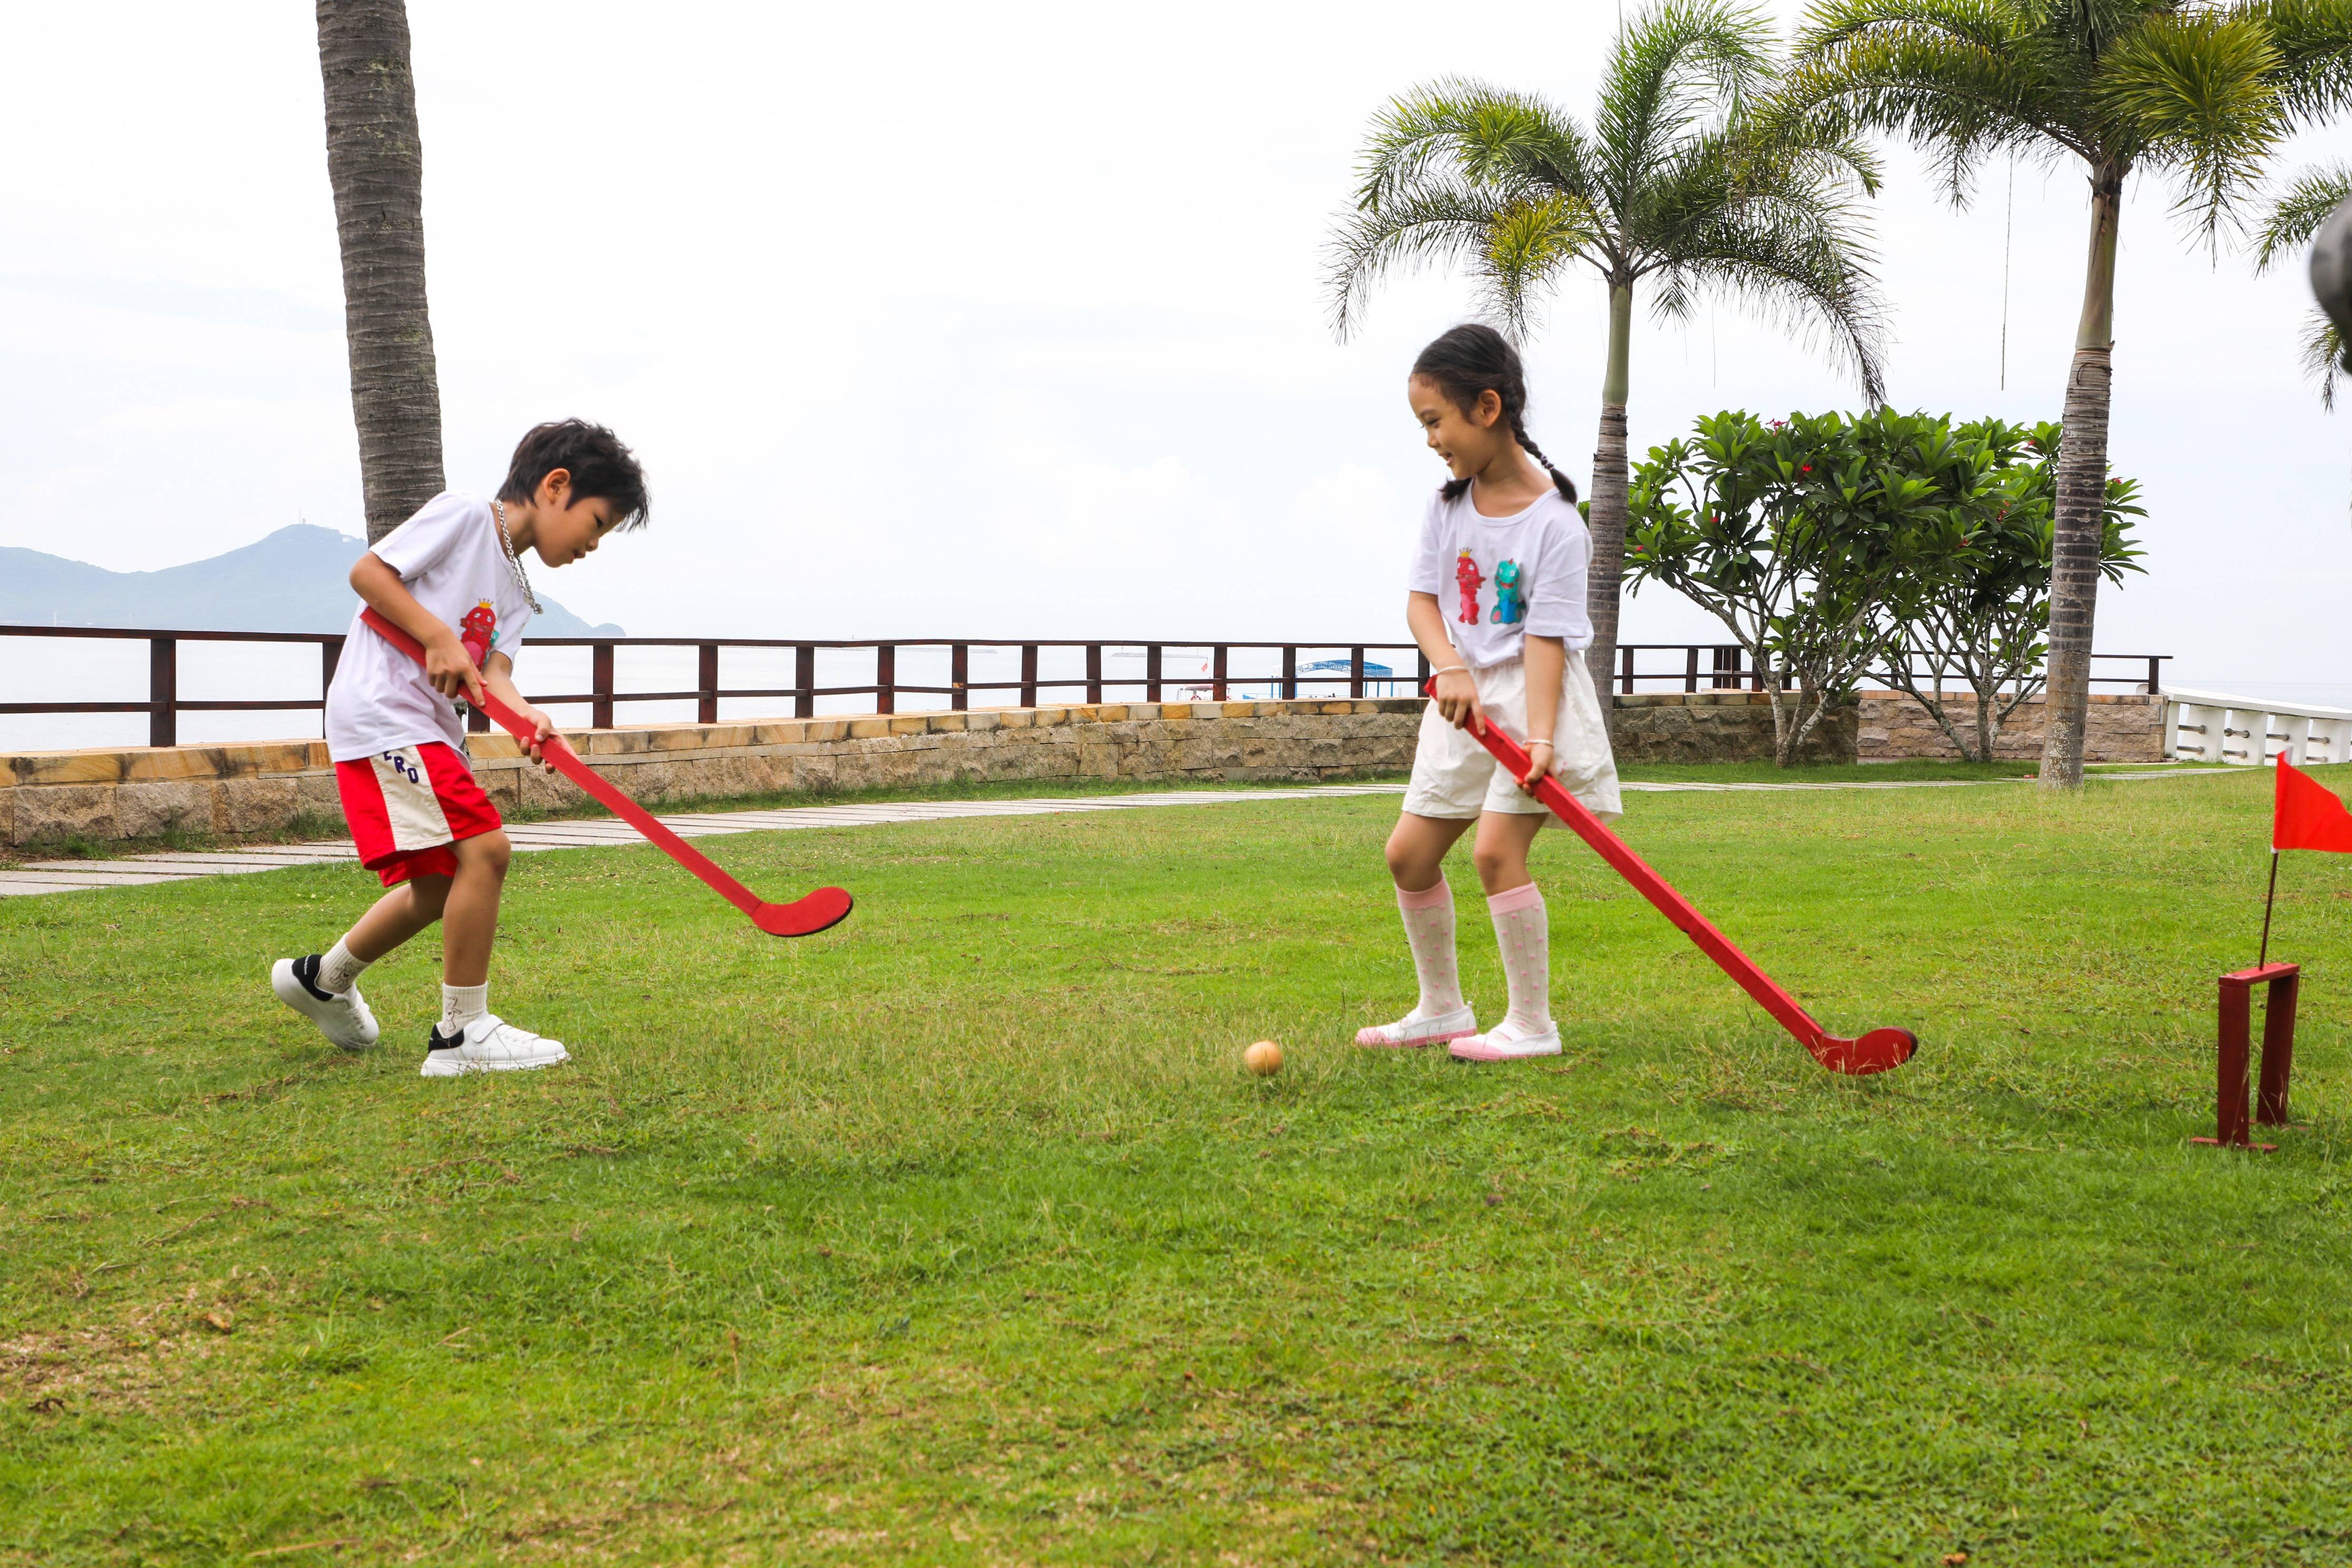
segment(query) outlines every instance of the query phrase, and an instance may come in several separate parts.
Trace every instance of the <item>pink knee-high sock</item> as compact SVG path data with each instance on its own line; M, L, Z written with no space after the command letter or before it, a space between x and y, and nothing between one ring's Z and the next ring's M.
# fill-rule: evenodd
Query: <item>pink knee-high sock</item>
M1508 986L1508 1007L1505 1022L1522 1034L1542 1034L1552 1027L1549 1004L1549 939L1547 910L1538 887L1531 883L1488 897L1488 905Z
M1415 1013L1425 1017L1453 1011L1464 1005L1458 981L1455 909L1449 885L1443 876L1433 887L1418 892L1397 889L1398 902L1416 972L1421 994Z

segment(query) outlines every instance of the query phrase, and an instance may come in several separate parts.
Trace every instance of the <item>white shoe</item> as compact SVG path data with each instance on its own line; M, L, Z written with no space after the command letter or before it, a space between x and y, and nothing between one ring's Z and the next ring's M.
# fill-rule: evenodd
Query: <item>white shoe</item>
M1379 1048L1412 1048L1449 1042L1476 1034L1475 1013L1466 1003L1451 1011L1423 1016L1418 1008L1397 1022L1359 1030L1355 1042L1358 1047Z
M457 1037L443 1036L436 1024L432 1032L427 1057L419 1072L425 1077L453 1077L478 1071L525 1070L555 1065L570 1059L562 1044L506 1023L495 1015L487 1014L469 1022Z
M1475 1061L1495 1061L1558 1055L1562 1047L1556 1025L1547 1024L1541 1032L1528 1032L1507 1018L1486 1034L1455 1040L1449 1047L1450 1054L1458 1058Z
M313 1021L329 1041L342 1050L358 1052L375 1045L380 1036L379 1026L356 984L340 995L320 988L315 983L320 961L317 954L296 960L280 960L274 963L271 973L272 990L279 1000Z

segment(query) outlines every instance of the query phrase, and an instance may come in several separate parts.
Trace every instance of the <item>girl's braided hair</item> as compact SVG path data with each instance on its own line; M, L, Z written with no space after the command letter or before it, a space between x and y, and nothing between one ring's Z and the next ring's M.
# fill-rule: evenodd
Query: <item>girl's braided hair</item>
M1502 416L1517 444L1549 473L1561 497L1574 504L1579 495L1571 480L1553 465L1527 433L1524 421L1527 394L1524 368L1518 353L1494 329L1475 322L1454 327L1431 342L1416 359L1411 374L1431 380L1465 414L1475 409L1483 392L1493 390L1500 400ZM1441 495L1449 501L1461 498L1472 482L1467 479L1454 479L1441 487Z

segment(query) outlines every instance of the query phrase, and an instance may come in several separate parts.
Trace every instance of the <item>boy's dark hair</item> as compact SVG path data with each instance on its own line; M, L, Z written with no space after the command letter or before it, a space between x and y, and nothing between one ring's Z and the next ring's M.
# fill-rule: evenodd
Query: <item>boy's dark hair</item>
M614 507L614 532L641 527L648 515L649 500L644 472L631 450L607 427L574 418L542 424L530 430L514 449L508 475L497 496L501 500L529 502L548 472L560 468L569 471L573 502L591 498L605 499Z
M1465 414L1474 411L1483 392L1493 390L1500 399L1502 418L1521 447L1547 470L1561 496L1572 504L1579 499L1575 485L1551 463L1528 434L1524 423L1527 393L1524 370L1519 353L1496 330L1477 322L1454 327L1431 342L1416 359L1411 374L1432 380ZM1450 479L1441 487L1441 495L1449 501L1458 499L1470 486L1469 479Z

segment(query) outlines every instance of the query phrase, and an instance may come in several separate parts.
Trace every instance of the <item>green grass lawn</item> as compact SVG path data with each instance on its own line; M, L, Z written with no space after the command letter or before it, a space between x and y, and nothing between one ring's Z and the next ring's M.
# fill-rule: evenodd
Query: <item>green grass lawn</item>
M1489 1068L1344 1044L1410 1002L1409 972L1379 855L1392 798L1247 805L728 837L709 848L770 898L837 880L860 898L848 925L796 944L766 940L648 847L519 857L492 1005L573 1046L566 1068L455 1082L415 1076L437 979L430 938L366 979L388 1043L357 1059L329 1051L268 996L267 963L322 945L369 898L373 879L334 868L0 903L0 1563L2336 1563L2352 1560L2352 1180L2344 1170L2352 863L2290 857L2273 950L2307 964L2293 1129L2269 1157L2190 1148L2210 1126L2214 973L2253 959L2270 781L2249 776L2096 784L2076 800L2030 788L1631 796L1625 836L1836 1031L1901 1023L1926 1041L1912 1066L1869 1081L1829 1077L1567 833L1540 843L1567 1056ZM1458 864L1466 984L1492 1017L1502 984L1473 877ZM1262 1035L1289 1049L1279 1078L1248 1079L1238 1051Z

